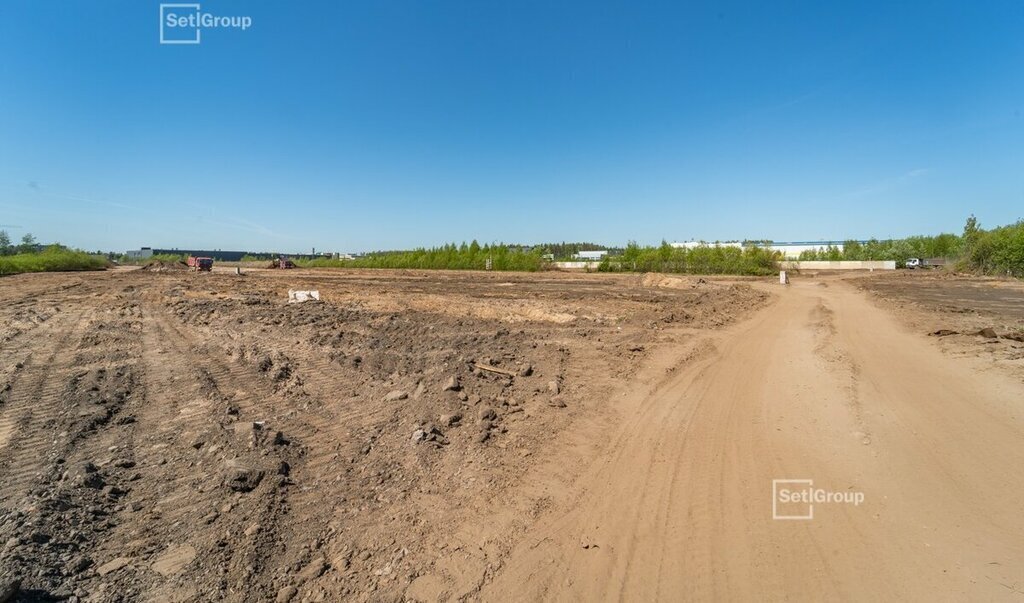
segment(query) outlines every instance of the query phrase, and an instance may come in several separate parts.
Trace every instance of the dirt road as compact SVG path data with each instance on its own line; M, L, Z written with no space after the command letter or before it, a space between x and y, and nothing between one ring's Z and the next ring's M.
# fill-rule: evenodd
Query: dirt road
M623 396L619 406L627 419L614 428L605 452L590 463L567 493L558 493L558 481L540 482L561 502L527 530L481 590L483 600L875 599L944 600L1024 600L1024 389L1018 381L971 360L944 355L928 337L911 331L842 280L794 282L754 318L710 335L694 346L700 358L647 388ZM814 488L841 493L863 493L863 502L816 502L811 520L773 520L773 479L812 479ZM781 503L779 513L806 513L806 503Z

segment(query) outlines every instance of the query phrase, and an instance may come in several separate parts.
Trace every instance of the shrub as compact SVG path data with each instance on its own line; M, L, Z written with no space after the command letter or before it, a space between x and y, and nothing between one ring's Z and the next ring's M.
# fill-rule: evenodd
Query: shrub
M1013 224L995 228L987 231L981 229L972 215L966 224L963 239L963 248L959 264L961 268L985 274L1008 275L1024 278L1024 221L1019 221Z
M73 251L57 245L53 245L40 252L32 253L22 253L0 257L0 275L7 275L31 272L96 270L104 270L108 264L105 258L78 251Z

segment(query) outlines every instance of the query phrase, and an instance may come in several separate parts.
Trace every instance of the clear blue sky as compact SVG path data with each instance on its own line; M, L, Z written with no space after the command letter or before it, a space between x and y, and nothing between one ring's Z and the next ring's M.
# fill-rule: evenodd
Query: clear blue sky
M141 246L350 251L408 247L466 240L521 242L586 240L616 244L700 238L844 239L958 231L970 212L986 227L1014 221L1024 215L1024 1L749 3L368 0L364 2L201 1L203 13L252 17L248 31L204 29L201 45L159 45L159 3L146 0L6 0L0 8L0 229L83 247L121 250Z

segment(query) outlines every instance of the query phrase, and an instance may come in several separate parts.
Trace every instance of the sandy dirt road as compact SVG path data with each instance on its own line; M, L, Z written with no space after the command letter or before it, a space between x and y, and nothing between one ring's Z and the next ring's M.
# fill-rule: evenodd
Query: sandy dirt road
M940 600L1024 600L1024 388L1020 382L975 361L944 356L928 337L911 331L842 280L802 281L780 291L772 304L747 321L707 337L700 360L673 374L654 389L623 398L622 409L629 419L616 426L607 448L574 483L572 494L530 528L482 588L483 600L875 599ZM812 520L772 520L773 479L812 479L815 489L864 494L863 504L817 503ZM807 505L787 503L779 512L804 513Z

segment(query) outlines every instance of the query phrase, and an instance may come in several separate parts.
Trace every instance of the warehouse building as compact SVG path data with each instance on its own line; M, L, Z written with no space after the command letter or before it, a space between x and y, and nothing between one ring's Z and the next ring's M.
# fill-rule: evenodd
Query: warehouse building
M130 250L125 253L130 259L141 260L157 255L189 255L199 257L209 257L219 261L239 261L246 256L266 258L273 258L282 254L273 252L234 251L216 250L181 249L177 248L164 249L159 248L143 247L137 250ZM324 257L333 257L329 252L319 254L284 254L291 258L300 259L312 259Z
M720 242L692 241L671 243L673 247L691 249L702 246L715 247L742 247L746 245L753 245L766 246L770 249L781 252L785 258L798 258L802 252L810 250L820 250L831 246L837 248L841 252L844 247L844 241L827 241L770 242L765 243L759 242L750 242L732 241ZM863 245L868 241L858 241Z

